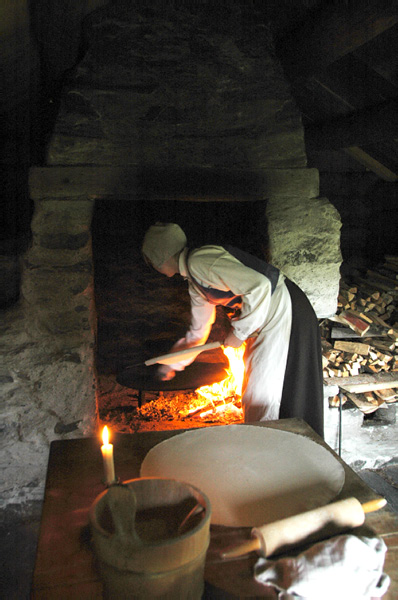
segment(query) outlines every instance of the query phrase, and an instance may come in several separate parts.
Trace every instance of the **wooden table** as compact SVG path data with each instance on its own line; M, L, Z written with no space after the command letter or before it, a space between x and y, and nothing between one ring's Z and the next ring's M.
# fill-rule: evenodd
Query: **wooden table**
M36 600L102 599L102 586L95 568L94 559L89 540L88 511L96 496L105 489L102 483L103 469L99 438L84 438L71 440L56 441L51 444L44 502L31 597ZM264 598L275 599L277 594L270 588L256 584L252 576L252 569L256 555L233 561L221 561L217 558L219 549L249 538L249 529L212 526L210 547L207 556L205 575L206 582L205 599ZM172 436L180 434L181 429L131 434L118 434L113 437L116 474L122 481L138 477L141 463L149 450L158 443ZM372 533L382 537L389 548L384 569L391 577L391 587L382 600L398 599L398 517L387 508L367 515L365 526L356 531L361 534ZM254 425L275 428L305 435L323 445L343 464L345 471L345 483L338 499L355 495L361 503L378 497L321 439L306 423L298 419L287 419Z

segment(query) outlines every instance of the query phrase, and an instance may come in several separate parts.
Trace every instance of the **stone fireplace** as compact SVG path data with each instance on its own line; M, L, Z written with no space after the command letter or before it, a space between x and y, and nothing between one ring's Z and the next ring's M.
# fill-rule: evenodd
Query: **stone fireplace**
M196 244L213 241L240 243L247 250L268 258L306 291L319 318L335 314L341 265L339 214L326 198L319 197L318 171L307 168L302 121L274 52L268 25L237 6L234 10L163 6L134 7L119 1L93 12L87 20L84 55L66 81L55 126L47 151L46 166L31 169L30 194L36 206L32 222L32 245L23 258L20 304L9 311L5 340L9 350L3 383L6 391L7 414L4 429L7 442L3 497L7 504L41 497L49 444L54 439L94 434L98 424L96 382L99 370L119 368L106 360L106 351L97 344L106 337L96 308L116 299L94 296L100 281L111 280L108 294L131 293L128 337L131 344L116 355L133 361L148 341L167 343L178 337L187 315L182 311L174 320L165 309L181 291L177 284L156 280L154 293L151 277L140 260L139 249L146 226L157 220L177 220ZM114 272L100 271L107 264L100 252L106 247L131 273L128 282ZM152 302L153 321L142 323L142 308Z

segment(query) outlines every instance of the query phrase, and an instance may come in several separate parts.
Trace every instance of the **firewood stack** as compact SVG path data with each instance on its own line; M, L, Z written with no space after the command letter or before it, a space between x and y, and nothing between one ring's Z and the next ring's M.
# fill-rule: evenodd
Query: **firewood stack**
M348 280L341 280L339 293L337 315L321 323L323 358L323 372L326 383L337 383L342 389L355 388L347 383L354 380L340 380L334 378L353 378L362 385L360 394L347 393L347 397L354 401L363 412L371 412L386 402L395 402L398 398L398 256L385 256L384 263L373 270L368 270L363 274L356 273ZM381 378L387 374L391 381L391 388L388 388L388 380L383 382L384 389L371 389L380 387ZM366 388L366 374L375 376ZM332 405L338 402L337 398L331 401Z

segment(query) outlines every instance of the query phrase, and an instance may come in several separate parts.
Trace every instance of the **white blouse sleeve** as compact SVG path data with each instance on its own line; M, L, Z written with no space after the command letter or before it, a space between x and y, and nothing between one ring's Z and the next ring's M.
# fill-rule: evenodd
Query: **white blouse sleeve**
M190 266L192 275L205 284L225 291L229 290L242 297L242 306L240 316L232 320L232 327L236 336L240 339L245 340L260 327L264 324L269 312L271 297L271 284L268 278L262 274L244 265L220 247L218 251L208 252L202 256L198 253L193 259Z

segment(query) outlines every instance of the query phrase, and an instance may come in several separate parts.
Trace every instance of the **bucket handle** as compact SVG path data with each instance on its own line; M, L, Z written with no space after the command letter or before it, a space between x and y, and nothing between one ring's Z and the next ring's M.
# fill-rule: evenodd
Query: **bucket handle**
M135 528L135 521L137 502L134 491L126 485L113 485L108 490L106 496L106 500L111 513L115 529L115 541L119 540L125 544L127 540L131 548L143 545L142 541L138 535Z

